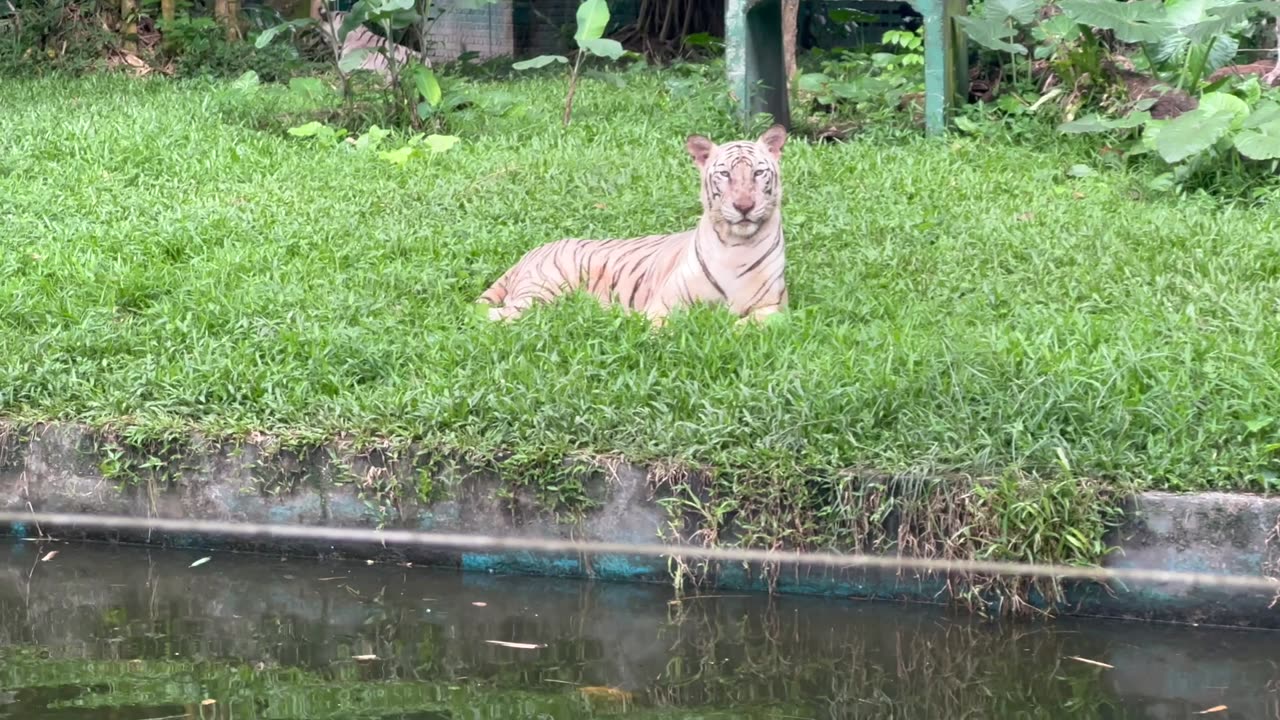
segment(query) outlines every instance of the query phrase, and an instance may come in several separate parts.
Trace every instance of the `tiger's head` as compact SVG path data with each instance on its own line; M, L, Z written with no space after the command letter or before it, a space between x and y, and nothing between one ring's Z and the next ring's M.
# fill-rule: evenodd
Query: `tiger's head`
M755 141L746 140L717 145L703 136L693 135L688 138L686 145L701 173L701 199L705 214L710 216L721 236L729 235L741 241L749 240L777 212L781 199L780 156L787 132L782 125L774 125Z

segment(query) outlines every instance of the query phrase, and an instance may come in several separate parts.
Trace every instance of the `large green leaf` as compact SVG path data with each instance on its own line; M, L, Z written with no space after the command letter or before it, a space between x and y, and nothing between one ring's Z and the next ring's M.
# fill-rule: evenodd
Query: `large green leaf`
M1041 7L1045 4L1043 0L987 0L984 6L983 15L990 20L1002 22L1010 18L1020 24L1029 24L1035 19Z
M1228 35L1217 36L1217 40L1209 46L1207 56L1204 60L1203 74L1207 75L1233 62L1239 51L1239 39Z
M316 22L310 18L304 18L297 20L278 24L263 31L255 40L255 47L261 49L265 47L280 33L289 29L300 28L308 26Z
M1243 124L1244 129L1256 128L1274 121L1280 120L1280 105L1273 101L1264 101L1254 108L1252 112Z
M1153 58L1158 62L1186 63L1197 68L1200 74L1208 74L1232 62L1239 51L1239 40L1229 35L1215 35L1203 42L1180 32L1167 35L1159 44Z
M956 20L970 39L982 46L997 51L1023 55L1027 53L1026 48L1019 44L1007 42L1006 38L1012 37L1015 33L1012 29L1000 23L985 18L977 19L966 16L956 16Z
M1225 8L1241 5L1240 0L1167 0L1164 7L1166 20L1172 27L1183 28L1210 19L1208 11L1214 8Z
M831 83L831 78L822 73L813 72L801 74L796 78L797 88L803 92L816 93L824 91L826 84Z
M1164 63L1169 62L1180 63L1185 56L1192 44L1192 39L1182 33L1171 33L1160 40L1156 45L1155 51L1151 54L1157 63Z
M416 14L414 10L415 0L359 0L367 5L368 21L380 25L386 22L405 17L410 13Z
M1275 17L1280 17L1280 3L1275 0L1262 0L1257 2L1227 2L1207 9L1207 15L1216 18L1228 18L1234 21L1244 19L1256 12Z
M366 23L382 28L389 28L393 30L397 30L413 26L422 18L414 9L403 9L399 7L385 11L370 11Z
M1206 75L1233 62L1239 50L1239 40L1232 34L1248 28L1247 21L1230 19L1225 16L1217 17L1209 15L1210 10L1240 6L1240 0L1168 0L1166 17L1171 30L1160 42L1154 57L1157 62L1173 62L1179 66L1179 87L1196 87Z
M1155 140L1156 150L1165 161L1171 164L1179 162L1206 150L1218 142L1230 128L1235 116L1231 113L1217 112L1202 108L1186 113L1168 122L1160 131Z
M1142 110L1121 118L1109 119L1096 115L1090 116L1062 124L1057 128L1060 132L1068 134L1079 134L1110 131L1120 129L1130 129L1138 127L1152 120L1149 112Z
M288 134L298 137L314 137L330 129L318 121L311 121L305 124L287 129Z
M253 70L247 70L233 82L231 87L237 91L252 93L256 92L260 86L260 79L258 74Z
M420 97L433 108L439 105L442 95L442 90L438 80L431 68L416 64L412 71L414 84Z
M610 17L610 13L606 0L583 0L577 11L577 29L574 38L579 46L583 46L586 41L602 38Z
M362 48L356 50L342 58L339 63L339 69L345 73L349 73L359 68L374 50L367 48Z
M362 25L368 19L369 11L369 7L365 0L359 0L352 7L350 12L343 18L343 22L337 31L337 40L341 44L350 33Z
M432 134L427 136L424 141L429 150L436 153L448 151L458 144L461 140L457 136Z
M619 59L626 51L618 41L606 38L587 39L580 45L586 50L594 55L615 60Z
M408 146L404 146L388 151L383 151L378 154L380 158L399 166L404 165L415 153L415 148Z
M566 57L558 55L542 55L537 57L514 63L511 68L518 70L535 69L545 67L553 62L566 63L569 61Z
M1249 105L1243 100L1231 94L1222 92L1209 92L1201 96L1198 105L1198 109L1208 114L1230 116L1233 125L1237 128L1242 127L1244 123L1251 113Z
M1241 155L1254 160L1267 160L1280 159L1280 118L1274 118L1269 122L1252 128L1244 129L1235 136L1233 141L1234 145Z
M1059 132L1066 134L1083 134L1103 132L1107 132L1115 129L1108 120L1098 115L1091 115L1086 117L1060 124L1058 127Z
M1158 42L1170 31L1161 0L1130 0L1124 3L1113 0L1061 0L1058 7L1082 24L1113 31L1119 40L1130 43L1146 42L1151 43Z
M1042 22L1036 24L1032 29L1032 34L1037 40L1051 42L1055 44L1062 44L1073 41L1080 37L1082 33L1080 25L1067 15L1063 14L1057 14Z

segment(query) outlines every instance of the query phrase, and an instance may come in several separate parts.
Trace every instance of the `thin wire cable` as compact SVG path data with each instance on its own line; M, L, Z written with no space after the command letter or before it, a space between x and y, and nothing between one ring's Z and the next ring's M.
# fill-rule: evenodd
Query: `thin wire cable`
M586 541L516 536L501 536L297 525L41 512L0 512L0 527L35 523L43 532L56 527L92 528L121 531L160 531L169 533L263 539L285 539L389 545L413 545L434 548L477 551L505 551L696 558L725 561L791 563L842 569L862 568L905 569L939 573L962 573L1105 581L1114 580L1156 583L1174 583L1274 592L1280 589L1280 580L1268 577L1134 568L1111 568L991 561L768 550L641 543Z

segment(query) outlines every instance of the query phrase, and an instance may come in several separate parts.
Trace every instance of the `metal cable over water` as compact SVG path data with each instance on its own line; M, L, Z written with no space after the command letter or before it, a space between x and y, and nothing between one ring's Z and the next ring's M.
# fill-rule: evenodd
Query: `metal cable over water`
M619 555L694 558L741 562L768 562L839 568L912 569L925 572L982 574L1081 580L1174 583L1274 592L1280 589L1280 578L1134 568L1109 568L977 560L922 558L822 552L785 551L643 543L610 542L510 536L496 536L389 529L383 530L208 520L151 518L112 515L30 512L0 512L0 525L33 524L38 526L123 531L149 531L256 539L304 540L387 545L410 545L446 550L539 552L553 554Z

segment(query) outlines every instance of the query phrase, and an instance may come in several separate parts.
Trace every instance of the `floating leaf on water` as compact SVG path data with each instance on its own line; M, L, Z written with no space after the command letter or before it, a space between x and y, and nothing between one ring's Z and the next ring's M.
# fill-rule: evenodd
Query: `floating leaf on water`
M1221 712L1227 710L1229 706L1223 705L1219 705L1194 713L1198 715L1203 715Z
M192 568L202 565L210 561L212 557L203 557L193 562L189 567Z
M357 655L352 657L352 659L360 662L373 661L378 659L377 655L371 654L365 655Z
M59 551L55 550L51 551L41 558L41 562L47 562L55 558L59 553Z
M494 640L485 640L486 643L510 648L521 649L537 649L546 647L547 646L544 644L519 643Z
M1076 660L1076 661L1096 666L1110 669L1114 669L1114 666L1106 663L1076 656L1069 656L1068 659Z

